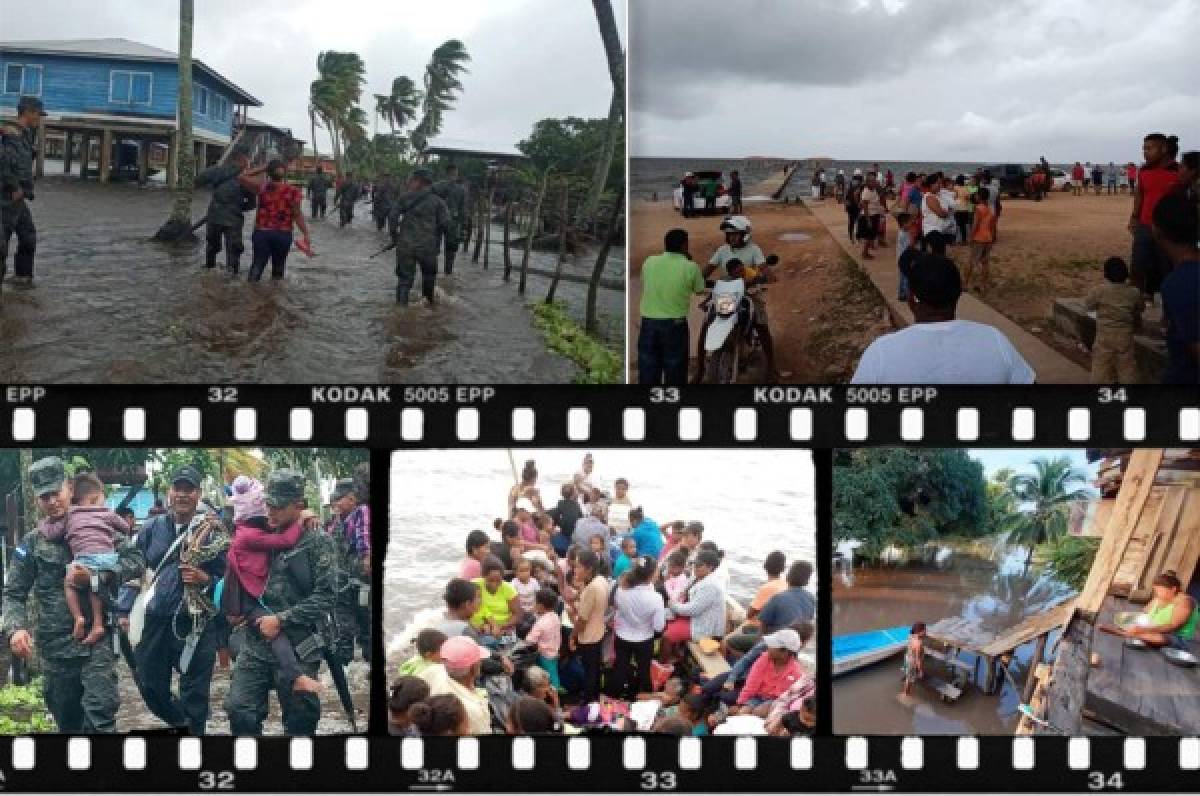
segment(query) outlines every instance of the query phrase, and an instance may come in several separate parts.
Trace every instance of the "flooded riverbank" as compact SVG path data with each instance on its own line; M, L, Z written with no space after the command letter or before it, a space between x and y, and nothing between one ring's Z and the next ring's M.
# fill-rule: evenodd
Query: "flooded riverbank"
M0 303L0 379L9 382L177 383L450 382L539 383L571 382L577 367L550 351L533 325L530 304L544 297L549 280L531 275L527 297L518 297L515 283L502 282L502 247L493 243L488 272L460 253L454 276L438 278L439 305L432 310L416 305L399 311L394 304L394 256L369 257L387 244L386 235L375 230L367 203L358 205L354 225L339 230L335 215L311 224L316 259L293 250L284 282L248 285L249 252L243 256L241 281L231 281L221 269L203 270L204 242L167 247L149 240L169 213L170 196L163 188L108 185L62 178L41 181L33 210L39 231L34 291L6 287ZM616 341L624 328L624 292L600 290L601 327ZM582 320L587 285L564 282L558 292ZM613 250L606 276L624 275L624 250ZM534 252L533 266L553 270L556 254ZM196 192L192 216L198 220L206 211L208 194ZM583 254L570 268L590 271L594 255Z
M961 617L978 621L987 630L1000 631L1048 608L1066 595L1064 586L1034 571L1024 576L1020 572L1025 551L1015 550L994 561L958 556L944 569L923 565L907 567L860 567L845 577L833 577L833 630L834 636L923 622L930 626L941 619ZM1011 734L1017 723L1020 694L1006 678L997 694L982 693L983 665L975 669L974 682L957 702L945 703L925 687L917 686L912 700L901 699L900 655L834 680L834 731L839 734ZM1016 683L1023 686L1034 644L1027 644L1017 650ZM974 657L964 653L961 659L973 665Z

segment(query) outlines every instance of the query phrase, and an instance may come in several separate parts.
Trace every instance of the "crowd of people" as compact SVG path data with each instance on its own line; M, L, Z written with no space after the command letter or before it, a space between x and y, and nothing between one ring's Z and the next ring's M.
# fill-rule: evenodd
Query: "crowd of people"
M274 470L265 483L243 475L224 487L226 507L218 508L202 498L202 474L192 466L181 466L171 474L166 506L135 527L131 511L111 512L104 504L104 484L91 473L68 474L62 459L50 457L35 461L28 472L42 520L20 540L10 561L3 588L3 634L14 658L24 660L39 656L46 705L60 734L114 733L121 697L118 690L117 655L125 658L147 710L175 732L201 736L209 730L211 682L216 665L233 669L224 705L232 734L261 736L271 690L276 691L288 735L314 735L321 717L319 669L328 665L353 726L353 708L342 671L360 647L364 661L370 657L370 615L360 595L370 578L369 476L365 467L334 485L330 518L323 528L305 501L305 477L295 470Z
M888 218L895 220L899 300L907 303L915 317L913 326L875 340L862 355L853 383L1034 383L1037 374L1002 332L988 325L956 318L961 294L974 289L985 296L991 286L991 253L999 238L1003 186L997 177L985 169L972 176L908 173L896 188L876 169L864 175L858 169L848 181L839 173L834 192L846 209L850 240L862 243L862 258L873 259L875 250L888 246ZM1108 258L1084 304L1095 314L1097 331L1092 349L1091 374L1094 383L1130 383L1140 380L1134 342L1144 308L1160 295L1169 362L1160 379L1167 384L1200 384L1200 288L1197 276L1197 220L1200 216L1198 152L1179 153L1178 137L1152 133L1143 142L1144 164L1126 175L1134 203L1129 228L1133 243L1130 262L1118 257ZM969 249L964 268L948 255L954 245ZM1043 160L1041 173L1048 178L1050 170Z
M815 721L815 680L797 656L812 637L816 603L806 587L814 569L808 561L786 562L783 552L770 552L764 564L766 576L740 626L730 627L729 573L718 545L705 539L700 521L674 521L661 526L631 499L628 479L616 478L611 492L600 489L590 453L571 481L561 485L557 502L543 501L535 462L528 461L510 493L508 519L495 521L500 540L479 529L467 533L459 572L444 588L445 616L415 633L415 653L402 663L390 689L390 732L399 735L555 734L604 729L690 735L717 733L737 716L751 716L757 730L777 736L811 732ZM720 674L697 663L700 656L719 661Z

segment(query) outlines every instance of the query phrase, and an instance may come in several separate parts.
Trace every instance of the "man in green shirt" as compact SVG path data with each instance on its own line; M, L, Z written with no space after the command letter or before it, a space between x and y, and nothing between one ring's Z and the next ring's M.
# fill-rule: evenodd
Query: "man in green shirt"
M641 324L638 345L639 383L651 385L684 385L687 380L689 341L688 316L692 296L706 290L705 281L696 263L692 260L688 251L688 235L685 229L673 229L665 235L665 253L647 258L642 268Z

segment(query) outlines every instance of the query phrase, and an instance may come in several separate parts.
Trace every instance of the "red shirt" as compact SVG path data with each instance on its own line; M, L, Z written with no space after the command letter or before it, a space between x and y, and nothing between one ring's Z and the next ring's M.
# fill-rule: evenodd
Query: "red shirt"
M259 195L256 222L256 229L291 232L294 221L294 207L303 199L299 188L286 183L280 184L268 182Z
M1142 168L1138 185L1138 190L1142 197L1142 201L1139 222L1148 227L1152 225L1153 213L1159 201L1165 196L1170 193L1179 181L1178 164L1172 163L1167 166L1151 167L1147 166Z
M1137 180L1138 174L1138 168L1134 165L1129 165L1126 169L1126 174L1127 178L1131 183Z
M757 697L766 700L772 700L783 694L793 683L801 678L804 673L800 663L792 657L781 671L764 651L751 667L745 684L737 700L739 705L744 705L752 698Z
M1078 180L1083 180L1085 177L1085 172L1084 168L1080 165L1076 165L1073 169L1073 179Z

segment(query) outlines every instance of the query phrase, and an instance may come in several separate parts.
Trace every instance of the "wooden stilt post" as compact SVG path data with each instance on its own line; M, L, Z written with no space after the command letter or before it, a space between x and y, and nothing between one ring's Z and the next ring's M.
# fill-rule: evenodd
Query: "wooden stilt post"
M63 166L64 176L68 176L71 172L72 158L72 152L73 132L68 129L65 133L65 138L63 160Z
M45 174L45 151L47 146L45 117L39 117L38 138L38 145L35 169L35 177L39 179L43 178Z
M89 130L81 132L80 155L80 180L86 180L90 156L90 148L91 138Z
M1022 704L1028 704L1033 694L1036 684L1036 673L1038 666L1042 660L1048 638L1048 632L1038 637L1033 656L1030 660L1029 672L1028 673L1022 696Z
M100 169L99 180L101 184L109 183L112 157L113 135L112 130L106 128L102 130L101 141L101 148L99 160L99 167Z
M138 161L138 181L139 185L143 185L148 181L149 161L149 155L151 144L148 138L143 137L139 142Z

